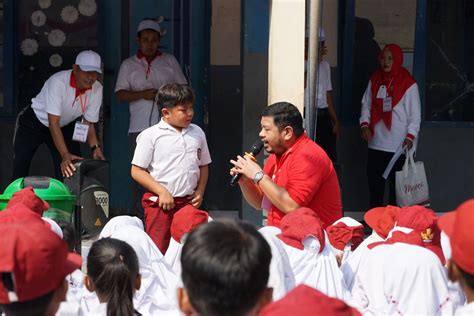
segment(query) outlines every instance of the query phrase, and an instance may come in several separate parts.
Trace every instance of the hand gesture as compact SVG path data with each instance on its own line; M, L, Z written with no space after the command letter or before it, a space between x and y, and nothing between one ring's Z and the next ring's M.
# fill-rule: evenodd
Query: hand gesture
M230 160L230 162L235 166L230 170L230 174L233 175L237 173L239 173L243 175L249 179L253 179L253 177L257 172L262 170L262 168L255 162L253 157L249 155L246 154L244 157L240 156L241 155L237 156L237 160Z
M173 196L172 196L168 190L164 189L162 193L159 194L159 207L166 211L168 211L174 208L175 205Z
M97 160L105 160L105 157L100 147L98 148L96 148L93 152L93 158Z
M372 133L369 127L367 126L363 126L361 129L360 134L361 132L361 137L364 141L368 142L370 141L372 137Z
M201 205L203 201L203 194L197 191L192 195L191 201L191 205L195 206L193 207L199 208Z
M62 160L60 166L63 178L64 177L69 177L73 175L76 170L76 169L73 163L74 160L81 160L84 158L77 156L73 155L69 153L66 153L62 158Z
M147 89L142 91L143 97L143 99L148 100L154 100L157 92L157 89L151 88L153 89Z

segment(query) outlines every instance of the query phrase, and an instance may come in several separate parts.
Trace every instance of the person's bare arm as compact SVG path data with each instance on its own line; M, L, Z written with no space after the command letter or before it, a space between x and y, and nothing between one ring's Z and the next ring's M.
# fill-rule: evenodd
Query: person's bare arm
M208 179L209 173L209 169L208 165L203 165L205 166L200 166L200 175L197 187L192 197L191 203L194 207L199 208L201 205L203 200L204 194Z
M69 177L73 175L76 170L72 161L82 159L84 158L77 156L70 153L66 145L62 131L60 125L60 116L54 115L48 113L49 128L54 144L60 155L62 160L60 166L63 177Z
M339 135L340 131L340 127L339 123L335 109L334 102L332 94L332 91L327 91L326 94L327 95L328 111L332 124L333 128L332 131L336 136L337 137Z
M254 208L261 209L261 202L264 194L272 204L283 212L288 213L299 207L299 206L290 196L286 189L274 183L270 177L266 175L259 181L257 185L254 184L252 179L257 172L262 171L261 167L249 157L245 157L238 156L236 161L231 159L231 163L235 166L231 169L231 173L241 173L242 177L239 183L245 198Z
M98 145L100 145L98 139L95 127L95 124L84 119L85 122L89 124L88 134L87 138L87 142L90 147ZM105 157L100 146L99 147L95 147L95 148L92 153L94 159L103 160L105 160Z
M171 210L174 206L174 199L168 190L151 176L146 169L140 167L132 164L131 171L131 175L133 179L147 190L155 194L159 197L159 206L164 210Z
M154 100L155 96L157 92L157 89L147 89L140 91L133 91L127 90L121 89L123 90L120 90L115 93L120 102L131 102L136 101L141 99L150 100Z

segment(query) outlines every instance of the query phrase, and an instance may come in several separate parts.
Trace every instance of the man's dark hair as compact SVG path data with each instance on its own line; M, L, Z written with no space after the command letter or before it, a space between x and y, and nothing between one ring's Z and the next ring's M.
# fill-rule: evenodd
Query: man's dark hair
M200 226L189 234L183 246L181 258L183 284L188 294L191 305L200 315L213 316L223 316L244 315L255 306L267 287L271 257L271 249L259 232L251 224L226 220L216 220Z
M459 270L462 277L465 281L467 286L472 290L474 290L474 275L472 274L470 274L459 267L459 265L457 265L458 269Z
M274 123L278 128L281 132L285 127L289 126L293 128L293 131L296 137L298 137L304 132L303 127L303 119L301 114L297 108L292 104L288 102L278 102L271 105L265 108L262 112L262 117L273 117Z
M172 83L163 85L159 90L157 94L157 99L160 110L164 108L170 109L178 105L183 104L190 104L194 103L194 93L192 89L189 85L183 84Z
M52 300L55 290L39 297L31 300L1 305L0 311L2 307L6 316L21 316L25 315L38 316L44 316L46 313ZM1 273L0 275L2 282L6 289L13 291L13 281L12 277L10 273Z
M159 40L161 37L161 36L160 32L155 31L157 30L146 28L148 29L144 29L138 32L137 33L137 37L140 38L142 32L148 30L156 32L158 35ZM151 18L145 18L141 21L151 21L155 22L158 20Z
M57 223L61 229L63 234L63 239L67 244L70 252L74 252L76 249L76 236L75 229L72 223L69 223L65 221L59 220L58 219Z

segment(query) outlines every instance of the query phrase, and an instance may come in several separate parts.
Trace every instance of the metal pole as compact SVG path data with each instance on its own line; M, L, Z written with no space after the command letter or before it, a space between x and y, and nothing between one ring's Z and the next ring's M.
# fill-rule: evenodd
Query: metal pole
M319 30L321 19L321 14L322 0L307 0L306 7L308 10L307 18L308 16L308 34L309 38L308 43L308 61L306 87L309 97L305 103L305 125L308 136L315 141L316 136L317 116L316 103L316 99L318 83L318 78L317 74L319 63Z

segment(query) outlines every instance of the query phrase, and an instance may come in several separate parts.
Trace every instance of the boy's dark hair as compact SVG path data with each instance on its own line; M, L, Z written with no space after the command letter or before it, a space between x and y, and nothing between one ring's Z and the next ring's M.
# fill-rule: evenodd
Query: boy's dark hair
M65 221L59 220L58 219L57 223L61 229L63 234L63 239L67 244L70 252L74 252L76 247L76 238L75 229L72 223L69 223Z
M158 35L159 40L161 37L161 33L156 31L157 30L146 28L148 29L144 29L138 32L137 31L137 36L139 39L143 31L148 30L156 32ZM141 21L151 21L156 22L157 20L153 18L145 18Z
M134 315L133 298L136 277L139 273L139 265L137 256L133 248L125 242L114 238L103 238L93 243L89 252L87 262L87 274L91 279L98 296L105 298L107 301L107 316L120 315L128 316L129 315Z
M157 100L159 107L160 111L164 108L170 109L178 105L183 104L190 104L194 103L194 93L191 87L185 84L172 83L161 86L157 94Z
M297 107L292 104L288 102L280 102L269 105L262 112L262 117L273 117L274 123L278 128L280 132L282 130L287 126L293 127L293 131L296 137L298 137L304 132L303 127L303 120L302 116Z
M253 225L247 223L228 220L216 220L200 226L188 235L183 247L181 258L183 284L188 294L191 305L201 315L212 316L219 316L244 315L254 307L267 287L271 254L270 247Z
M21 316L25 315L34 316L42 316L46 315L46 313L52 300L55 291L51 292L34 299L28 301L16 302L0 306L0 312L3 307L3 310L6 316ZM6 274L2 274L2 279ZM5 281L4 284L8 284Z
M456 265L458 269L459 270L462 277L465 281L467 286L472 290L474 291L474 275L472 274L470 274L459 267L459 265Z

